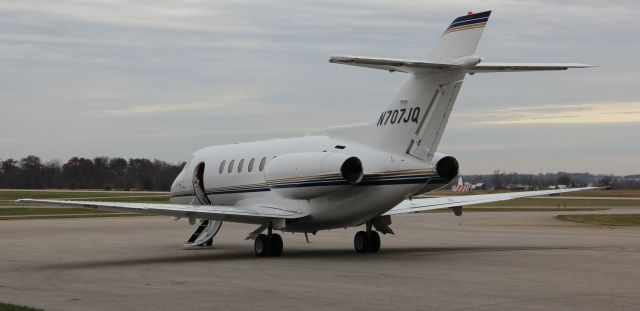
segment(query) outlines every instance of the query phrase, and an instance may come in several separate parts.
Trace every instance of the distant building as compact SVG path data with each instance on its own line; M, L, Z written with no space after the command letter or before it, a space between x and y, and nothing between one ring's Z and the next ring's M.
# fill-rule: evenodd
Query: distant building
M457 184L452 186L451 190L457 192L468 192L471 190L471 186L467 183L464 183L461 176L460 176L458 180Z
M473 184L471 187L472 190L486 190L487 188L486 184L484 183L476 183L478 184Z
M553 186L549 186L547 189L551 190L556 189L568 189L568 186L566 185L557 185Z
M508 185L507 185L506 189L513 191L527 191L531 189L532 188L528 185L520 184L510 184Z

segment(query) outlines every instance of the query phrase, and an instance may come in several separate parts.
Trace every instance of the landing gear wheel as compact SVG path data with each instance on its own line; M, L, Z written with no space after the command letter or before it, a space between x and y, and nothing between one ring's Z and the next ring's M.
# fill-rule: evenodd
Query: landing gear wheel
M354 240L354 246L355 250L359 253L375 253L379 251L381 243L379 234L373 230L368 233L364 231L360 231L355 235Z
M270 250L270 256L277 257L281 255L283 250L283 241L280 235L274 233L274 234L271 235L270 245L271 249Z
M367 233L363 231L358 231L360 232L357 232L354 238L354 246L355 250L359 253L364 253L368 252L369 246L369 241Z
M368 241L368 248L369 246L368 252L375 253L379 251L381 243L379 234L375 230L374 232L373 230L369 232Z
M269 257L267 256L277 257L281 255L283 250L283 242L281 236L277 234L272 234L269 236L264 234L260 234L255 240L254 245L254 250L256 255L260 257Z
M270 243L269 239L266 235L262 234L261 234L255 239L254 244L254 250L256 255L260 257L265 257L270 255L271 251Z

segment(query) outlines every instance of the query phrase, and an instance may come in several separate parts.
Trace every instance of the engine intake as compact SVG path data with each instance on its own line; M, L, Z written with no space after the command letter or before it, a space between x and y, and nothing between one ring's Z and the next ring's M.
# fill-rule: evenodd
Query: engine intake
M265 170L265 179L269 188L277 194L287 198L298 199L311 199L342 189L349 187L361 181L363 176L363 167L359 158L342 154L329 152L310 152L308 153L293 153L280 155L270 161Z

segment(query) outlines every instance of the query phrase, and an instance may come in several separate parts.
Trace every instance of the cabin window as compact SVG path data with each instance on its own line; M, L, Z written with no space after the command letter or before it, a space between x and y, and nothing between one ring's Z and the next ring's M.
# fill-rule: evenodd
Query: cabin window
M245 159L241 159L238 165L238 173L241 173L243 169Z
M263 157L259 165L259 171L261 171L261 173L264 169L264 168L266 161L266 157Z
M223 173L226 162L226 160L223 160L220 165L219 170L219 174L222 174Z
M255 158L251 158L248 165L248 172L252 172L253 166L254 166Z
M235 160L231 160L229 164L228 171L228 173L231 173L233 170Z

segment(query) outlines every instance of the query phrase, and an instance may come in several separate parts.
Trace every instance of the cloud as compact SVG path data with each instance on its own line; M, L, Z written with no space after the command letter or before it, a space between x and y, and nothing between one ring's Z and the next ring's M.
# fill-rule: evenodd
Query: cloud
M217 103L189 103L185 104L165 104L143 105L136 106L119 109L113 109L104 111L105 114L112 115L134 115L154 113L163 113L187 111L192 111L205 110L227 106L229 104Z
M249 24L241 23L231 19L225 14L225 6L224 2L198 3L186 1L76 1L62 0L53 5L48 1L21 1L0 3L0 10L7 12L34 14L32 16L28 15L24 18L45 17L59 21L71 21L120 27L125 26L158 29L177 29L207 31L254 32L263 32L264 30ZM210 23L203 23L204 20L216 21L217 28L209 28Z
M550 135L573 133L554 146L554 153L580 150L584 154L592 154L593 146L607 144L606 151L637 159L639 150L628 143L638 129L640 64L636 60L640 50L640 29L634 25L640 2L628 0L597 1L507 0L468 1L358 0L347 2L334 0L282 1L104 0L33 0L25 1L0 1L0 61L4 74L0 76L0 136L3 158L37 153L45 158L74 156L83 151L88 155L135 155L182 161L185 154L206 145L300 135L330 126L367 121L376 117L407 76L327 64L327 57L333 54L375 55L404 58L423 58L451 20L466 11L494 10L477 53L489 61L580 62L597 64L598 68L557 73L488 74L468 77L444 136L442 147L455 147L460 156L476 157L479 168L495 157L495 169L506 158L495 150L512 150L508 158L517 158L548 147ZM547 164L534 161L520 161L513 169L547 170ZM590 169L599 165L604 172L612 165L590 161L580 162L571 157L564 161Z
M640 102L615 102L613 103L599 103L579 104L549 105L518 107L491 110L482 112L469 112L458 115L460 118L457 123L472 125L525 125L564 124L568 125L575 124L610 124L640 122Z

